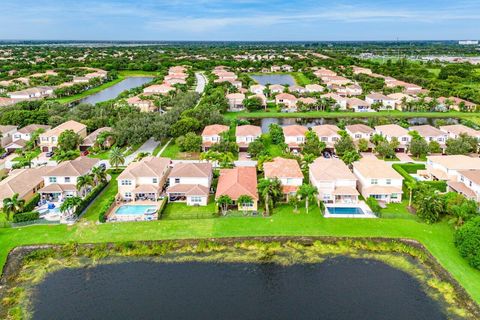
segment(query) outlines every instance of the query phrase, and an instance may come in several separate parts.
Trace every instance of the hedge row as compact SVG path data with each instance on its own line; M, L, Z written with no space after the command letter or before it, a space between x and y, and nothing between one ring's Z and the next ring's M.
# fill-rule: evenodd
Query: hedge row
M40 200L40 194L36 193L33 197L33 198L26 202L22 211L27 213L33 211L33 210L38 204Z
M111 197L105 204L101 209L99 212L99 220L101 223L105 223L106 221L106 216L112 204L114 203L115 199L116 196L111 196Z
M39 218L39 212L35 211L30 211L32 212L28 212L18 213L14 215L13 216L13 223L17 223L31 221L38 220Z
M167 197L164 197L161 201L163 202L161 203L159 208L157 212L158 216L158 219L160 219L163 212L168 202L168 201Z
M446 192L447 188L447 183L444 181L418 181L413 178L410 174L415 173L419 170L425 169L425 166L421 164L414 164L409 163L405 164L393 164L392 167L394 169L404 178L404 182L402 188L404 194L408 194L410 191L406 186L405 182L409 181L411 182L415 182L428 185L432 187L432 188L441 192Z
M75 213L76 216L79 216L88 206L99 194L103 189L107 186L108 182L103 182L97 186L85 197L80 205L76 208Z

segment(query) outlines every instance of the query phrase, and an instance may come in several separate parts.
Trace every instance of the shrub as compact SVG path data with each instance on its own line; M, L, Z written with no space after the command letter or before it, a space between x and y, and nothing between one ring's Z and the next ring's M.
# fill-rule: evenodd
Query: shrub
M380 213L381 208L378 202L375 198L371 197L368 197L366 200L366 204L369 206L373 213L378 214Z
M467 260L471 266L480 270L480 217L477 217L466 223L455 233L455 244L459 251L461 256Z
M40 200L40 193L39 195L38 193L34 195L33 198L26 202L23 209L23 212L31 212L36 207Z
M85 210L88 206L98 195L106 186L109 182L102 182L97 186L89 193L86 196L83 200L81 204L75 209L75 215L78 216Z
M111 206L114 202L115 200L115 196L112 196L105 204L102 208L99 213L99 220L101 223L105 223L106 221L106 215Z
M13 216L13 222L15 223L31 221L38 220L39 218L39 213L36 211L30 211L32 212L28 212L18 213Z

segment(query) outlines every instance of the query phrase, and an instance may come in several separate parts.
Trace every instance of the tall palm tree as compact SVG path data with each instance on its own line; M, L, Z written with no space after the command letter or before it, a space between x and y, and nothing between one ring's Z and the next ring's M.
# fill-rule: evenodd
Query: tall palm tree
M106 181L107 177L107 174L104 168L97 166L92 169L91 174L93 177L95 181L95 184L101 183Z
M303 184L299 189L297 192L304 200L305 198L305 204L306 212L308 215L309 211L309 200L311 200L315 197L314 196L318 194L318 192L317 188L309 184Z
M82 203L82 199L79 197L68 197L70 198L66 198L64 202L61 205L59 209L62 214L67 212L69 216L73 215L73 210L77 207Z
M23 210L25 204L25 200L21 199L19 199L19 195L20 194L16 193L10 198L5 198L3 201L3 210L5 213L8 220L10 220L11 216Z
M305 154L301 160L301 169L304 174L304 175L308 175L309 167L309 165L313 163L317 157L313 154Z
M237 200L238 203L242 209L243 213L246 214L247 209L249 206L249 205L253 203L253 199L251 196L247 195L240 195L238 199Z
M405 180L405 185L409 190L409 201L408 206L410 207L412 206L413 190L417 187L417 183L416 180Z
M120 148L116 147L113 147L110 151L109 157L109 161L110 165L114 166L116 170L118 170L118 166L122 165L125 163L125 159L123 153Z
M217 206L221 209L222 215L225 215L229 205L233 204L233 201L230 196L226 195L221 195L217 200Z
M85 174L87 175L80 176L77 178L77 182L76 186L77 190L81 191L83 197L85 197L86 193L85 195L86 187L88 186L92 186L92 188L95 184L93 176L89 174Z
M274 200L279 198L281 194L281 184L280 180L276 179L261 179L258 184L258 190L260 194L264 200L266 215L270 215L270 207L273 207Z

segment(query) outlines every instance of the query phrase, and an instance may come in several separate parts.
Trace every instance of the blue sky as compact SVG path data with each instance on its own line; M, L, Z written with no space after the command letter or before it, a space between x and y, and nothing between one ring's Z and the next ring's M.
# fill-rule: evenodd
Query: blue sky
M426 1L403 0L331 1L317 0L284 1L278 0L171 0L167 1L159 0L95 0L0 0L2 15L0 22L0 39L123 40L328 40L400 40L480 39L480 0L437 0Z

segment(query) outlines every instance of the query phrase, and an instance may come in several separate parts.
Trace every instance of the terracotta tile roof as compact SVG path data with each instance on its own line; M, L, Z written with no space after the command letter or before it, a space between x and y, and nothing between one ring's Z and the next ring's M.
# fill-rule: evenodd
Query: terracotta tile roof
M445 131L443 132L451 133L455 135L458 135L462 133L466 133L466 134L471 136L476 137L480 135L480 131L471 128L461 124L454 124L456 125L452 125L440 126L440 130Z
M2 133L3 134L17 129L17 127L12 125L0 125L0 133Z
M335 125L327 124L322 125L315 126L311 129L319 136L339 136L338 131L340 131L340 129Z
M365 157L353 163L353 168L359 172L363 177L367 178L371 178L388 179L386 178L395 179L403 179L401 175L397 172L389 165L384 161L377 159L373 157Z
M287 136L305 136L305 135L308 130L306 127L299 125L288 125L290 126L286 126L282 127L284 135Z
M209 188L206 187L202 185L194 184L178 184L168 188L166 191L167 194L173 193L177 193L184 194L187 196L208 196L209 194Z
M417 126L413 126L409 127L410 131L416 131L419 135L423 137L442 136L446 135L446 133L430 125L419 125Z
M76 133L77 133L87 128L84 124L72 120L65 122L54 128L42 134L42 136L50 136L48 137L54 136L58 136L63 132L67 130L72 130Z
M201 163L178 163L174 165L169 175L169 178L174 177L197 177L201 178L206 177L210 177L212 174L212 164L208 162L203 162Z
M54 167L45 167L47 166L33 169L20 169L12 170L8 176L4 180L0 181L0 206L2 206L3 199L12 197L17 192L22 199L32 191L36 187L44 181L43 177Z
M111 132L112 130L112 128L108 127L104 127L96 130L90 134L83 140L82 145L94 145L99 135L104 132Z
M259 136L262 134L262 130L261 127L252 125L243 125L241 126L237 126L236 131L236 136Z
M169 158L166 158L149 156L144 158L138 162L132 162L119 176L116 180L119 180L127 178L134 179L142 177L158 177L163 178L163 177L167 171L171 161Z
M398 187L391 186L387 186L373 185L374 186L370 186L363 189L363 193L364 192L368 194L386 194L399 193L403 193L402 189Z
M480 185L480 169L475 169L471 170L462 170L458 171L459 174L464 176L465 177L469 180L475 183Z
M272 162L266 162L263 164L265 177L268 178L303 178L303 174L298 163L296 159L287 159L279 157L275 157Z
M205 127L201 135L204 136L211 136L218 135L224 132L229 130L229 127L224 125L214 124L215 125L210 125Z
M431 162L439 164L446 168L456 170L465 170L480 169L480 158L475 157L475 158L464 155L444 155L440 156L427 156L427 161L431 161Z
M476 199L477 197L476 193L471 189L461 182L453 181L448 181L447 183L449 187L456 191L458 193L460 193L471 199Z
M242 195L247 195L251 196L254 200L258 200L257 185L257 176L255 167L237 167L232 169L221 169L216 192L215 198L218 199L222 195L227 195L234 200L236 200Z
M43 129L46 131L51 129L51 126L47 125L31 124L32 125L28 125L18 130L18 132L23 134L32 133L38 130L39 129Z
M54 193L70 191L76 191L77 189L75 185L69 184L59 184L55 183L44 187L37 192L42 193Z
M79 157L70 161L66 161L59 164L48 172L48 176L72 176L70 177L81 176L87 174L94 167L99 163L99 159L97 159L86 157Z
M299 98L298 101L303 103L306 104L313 104L317 103L317 99L309 97L301 97L303 98Z
M375 126L375 131L387 136L394 137L407 136L408 134L408 130L396 124L389 124L385 125Z
M364 124L355 124L351 125L347 125L346 128L346 129L352 133L361 133L370 134L374 132L374 129Z
M333 158L327 159L319 156L313 163L309 165L309 170L311 175L318 181L324 181L347 180L358 180L348 167L342 160Z

